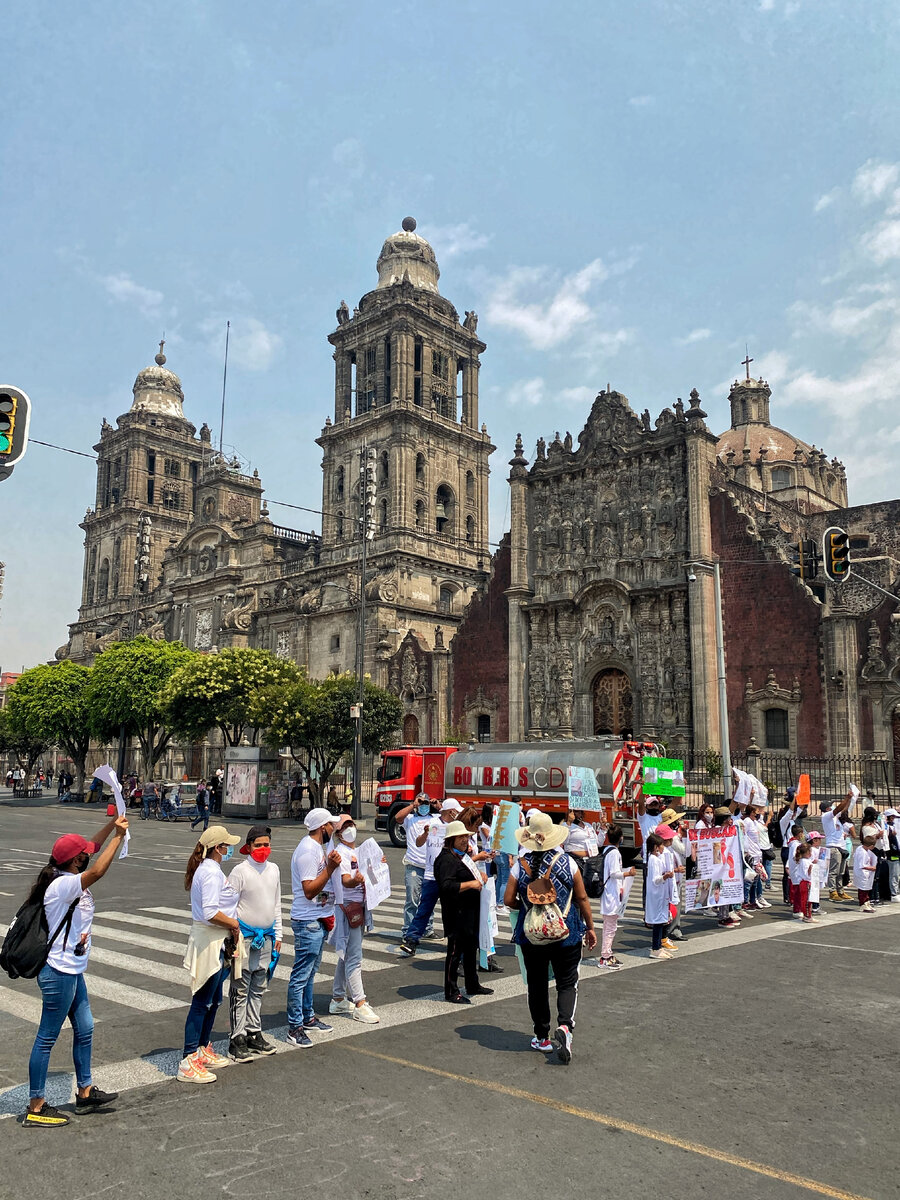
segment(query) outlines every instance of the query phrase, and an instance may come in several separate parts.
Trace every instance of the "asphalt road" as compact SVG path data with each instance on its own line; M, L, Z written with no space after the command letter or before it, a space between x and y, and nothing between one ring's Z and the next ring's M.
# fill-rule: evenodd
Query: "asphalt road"
M211 1088L189 1088L173 1081L188 995L178 953L186 937L188 904L180 876L192 841L188 827L134 823L131 855L96 886L97 933L88 982L95 1014L95 1080L123 1092L113 1111L76 1117L65 1130L22 1129L15 1118L24 1109L27 1060L39 1010L37 985L0 978L0 1196L128 1197L318 1196L439 1197L483 1191L499 1197L559 1193L667 1200L683 1195L771 1200L817 1195L872 1200L900 1195L896 1176L899 904L871 916L836 910L817 926L797 926L779 905L729 934L704 919L685 919L688 940L672 963L647 958L647 934L633 911L616 946L628 969L604 978L591 965L583 968L573 1063L566 1068L532 1051L523 984L505 937L500 951L505 973L485 978L497 991L462 1011L441 1002L441 945L410 962L395 956L401 902L392 899L366 943L365 983L383 1024L369 1028L335 1017L335 1033L304 1052L283 1043L286 968L267 997L266 1023L283 1052L272 1058L225 1069ZM58 832L93 830L104 815L84 808L14 808L0 803L0 923L6 924ZM48 1095L66 1104L72 1093L70 1033L64 1032L53 1055ZM274 856L286 877L295 828L276 827ZM316 1007L326 1011L332 968L325 962ZM403 880L399 851L386 848L395 883Z

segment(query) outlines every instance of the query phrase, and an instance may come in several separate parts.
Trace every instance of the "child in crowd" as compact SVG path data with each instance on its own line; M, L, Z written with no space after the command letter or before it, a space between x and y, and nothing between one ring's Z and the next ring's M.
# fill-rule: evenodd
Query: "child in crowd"
M811 916L816 917L820 915L820 889L827 884L828 854L823 845L823 835L819 832L814 830L807 834L807 840L811 847L810 892Z
M792 851L790 861L790 871L793 894L793 914L795 919L810 922L814 920L811 910L810 895L812 848L806 841L799 840Z
M785 842L785 847L787 851L787 858L785 864L785 876L788 880L787 889L787 898L786 903L796 912L794 901L794 872L792 868L795 850L798 844L805 841L805 834L801 824L795 823L790 828L789 834Z
M618 922L618 912L624 893L624 879L635 875L635 867L624 870L619 848L623 835L622 827L612 824L606 828L606 842L601 862L602 886L600 909L603 919L601 951L599 967L607 971L621 970L622 963L611 953Z
M644 920L652 929L652 941L650 957L654 959L674 959L674 953L663 947L663 937L671 918L669 908L672 896L672 886L675 876L674 870L667 869L664 839L652 832L646 839L647 855L646 871L647 879Z
M874 849L876 838L870 835L866 835L853 854L853 886L857 888L860 908L861 912L876 912L875 906L871 903L871 893L878 861Z

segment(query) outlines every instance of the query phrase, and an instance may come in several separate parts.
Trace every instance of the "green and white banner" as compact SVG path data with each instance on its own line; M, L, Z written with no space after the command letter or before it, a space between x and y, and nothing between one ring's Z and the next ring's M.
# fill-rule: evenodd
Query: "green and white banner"
M682 760L648 757L643 758L643 774L642 787L645 795L684 797L686 793L684 774L684 765Z

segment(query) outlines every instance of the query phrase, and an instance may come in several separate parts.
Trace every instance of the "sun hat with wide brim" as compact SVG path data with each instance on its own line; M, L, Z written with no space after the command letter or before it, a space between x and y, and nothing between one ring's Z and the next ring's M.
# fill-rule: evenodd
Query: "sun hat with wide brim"
M569 834L569 828L564 824L556 824L548 814L541 812L537 812L532 815L525 827L515 831L516 838L520 845L528 851L544 851L558 847L565 841Z
M666 808L660 815L660 824L670 825L685 818L685 812L678 812L672 808Z
M444 837L446 843L458 836L471 836L470 832L462 822L458 820L446 823Z

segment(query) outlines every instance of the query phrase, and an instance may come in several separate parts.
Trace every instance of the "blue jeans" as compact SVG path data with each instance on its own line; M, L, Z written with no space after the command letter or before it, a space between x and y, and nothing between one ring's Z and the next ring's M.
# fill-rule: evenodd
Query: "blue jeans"
M208 1045L211 1041L213 1028L218 1008L222 1000L224 982L230 972L230 968L222 965L219 970L209 977L193 996L185 1025L183 1057L187 1057L197 1051L199 1047Z
M314 986L315 976L321 961L326 934L326 930L319 919L307 920L292 920L295 957L288 984L287 1007L288 1027L297 1027L314 1019Z
M43 1003L40 1023L29 1061L29 1094L32 1099L43 1098L51 1052L68 1016L73 1028L73 1056L77 1087L84 1088L91 1086L91 1054L94 1023L83 974L66 974L46 965L37 976Z
M507 882L510 875L509 855L500 851L494 861L497 873L496 876L496 901L498 906L505 904L504 896Z
M424 874L424 868L410 865L406 865L405 881L406 893L404 911L404 921L401 936L405 940L415 917L421 897ZM430 919L425 934L426 938L433 936L433 923Z
M198 817L190 823L192 830L202 819L203 823L203 830L205 831L209 824L209 809L207 803L198 794L197 801Z
M406 936L404 940L413 946L418 944L432 920L439 895L438 885L435 880L423 879L422 884L421 895L415 916L410 925Z

